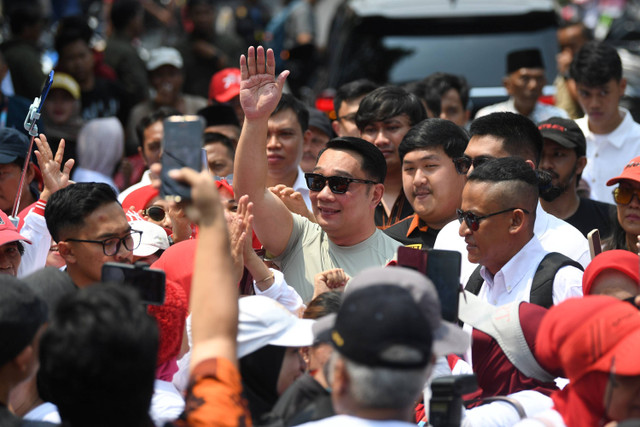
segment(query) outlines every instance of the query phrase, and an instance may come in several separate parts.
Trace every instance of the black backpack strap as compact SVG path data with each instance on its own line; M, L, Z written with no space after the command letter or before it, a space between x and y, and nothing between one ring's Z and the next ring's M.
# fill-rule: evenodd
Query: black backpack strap
M481 265L479 265L470 276L466 285L465 290L475 295L478 295L481 288L484 282L484 280L480 274Z
M560 253L552 252L547 254L539 264L533 279L530 295L530 302L546 308L553 306L553 282L558 270L566 266L573 266L583 271L582 265L568 257Z

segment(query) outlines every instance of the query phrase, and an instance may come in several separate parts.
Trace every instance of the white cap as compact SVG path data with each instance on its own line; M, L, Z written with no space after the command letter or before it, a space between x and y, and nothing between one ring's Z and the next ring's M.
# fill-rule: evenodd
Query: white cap
M267 345L272 345L286 347L296 347L309 346L313 344L313 337L312 326L315 320L298 318L277 301L264 296L247 296L239 299L238 355L239 359Z
M129 224L133 230L142 231L140 246L132 252L134 256L145 257L153 254L159 250L166 250L169 246L168 236L163 228L153 223L142 220L137 220L135 221L129 221Z
M174 48L170 47L162 47L151 50L149 57L146 64L147 71L152 71L164 65L171 65L181 70L183 66L183 60L179 51Z

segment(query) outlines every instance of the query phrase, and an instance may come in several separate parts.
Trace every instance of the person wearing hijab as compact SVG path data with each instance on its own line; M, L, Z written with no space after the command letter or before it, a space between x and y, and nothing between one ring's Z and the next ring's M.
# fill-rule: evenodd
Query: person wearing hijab
M608 296L590 295L583 298L569 299L551 308L542 321L536 339L536 358L546 370L569 379L569 384L563 389L552 394L553 409L537 416L538 420L528 421L521 425L586 426L604 425L611 421L619 422L628 419L640 417L640 364L637 359L640 352L640 311L631 304Z
M94 119L86 123L79 132L77 144L78 165L74 170L72 178L75 182L101 182L109 184L117 194L118 190L112 178L114 172L123 155L124 149L124 131L118 119L114 117Z

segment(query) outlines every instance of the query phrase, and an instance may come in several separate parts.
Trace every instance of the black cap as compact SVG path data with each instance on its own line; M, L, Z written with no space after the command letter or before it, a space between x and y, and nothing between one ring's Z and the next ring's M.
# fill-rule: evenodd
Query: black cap
M233 108L227 105L213 105L202 108L196 113L205 119L206 125L205 127L220 125L232 125L240 127L240 124Z
M314 108L309 108L309 127L313 127L319 130L325 134L330 138L334 137L333 136L333 131L330 120L326 114Z
M586 139L581 129L573 120L557 117L553 117L545 121L539 123L538 127L544 139L548 139L553 141L566 148L575 149L578 157L586 155Z
M26 135L13 128L2 128L0 131L0 164L7 164L12 163L16 160L20 159L23 160L26 158L30 143ZM33 160L31 155L31 160Z
M544 65L541 53L539 49L523 49L525 50L512 51L507 56L507 74L510 74L522 68L544 68Z
M46 304L31 291L25 283L15 277L5 274L0 274L0 336L2 340L0 347L0 366L4 365L15 357L31 343L41 325L45 323L48 315Z
M432 337L431 326L409 291L394 285L377 285L358 290L346 295L335 319L335 323L331 332L331 343L341 355L354 362L373 367L384 367L400 369L415 369L425 367L432 359Z

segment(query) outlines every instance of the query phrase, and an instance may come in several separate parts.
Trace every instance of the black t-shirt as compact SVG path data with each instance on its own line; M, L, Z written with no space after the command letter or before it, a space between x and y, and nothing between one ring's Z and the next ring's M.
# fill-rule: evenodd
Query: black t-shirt
M83 91L81 95L81 113L82 119L86 122L95 118L114 117L118 117L123 124L128 116L128 112L129 106L122 103L123 95L123 90L121 86L115 82L96 77L94 88L90 91Z
M601 238L609 237L611 230L611 219L616 209L614 205L580 197L580 203L576 212L570 217L565 220L567 222L577 228L586 237L589 232L595 228L599 229Z
M382 231L395 240L400 241L403 245L419 249L432 249L439 231L428 226L415 214L414 214Z

